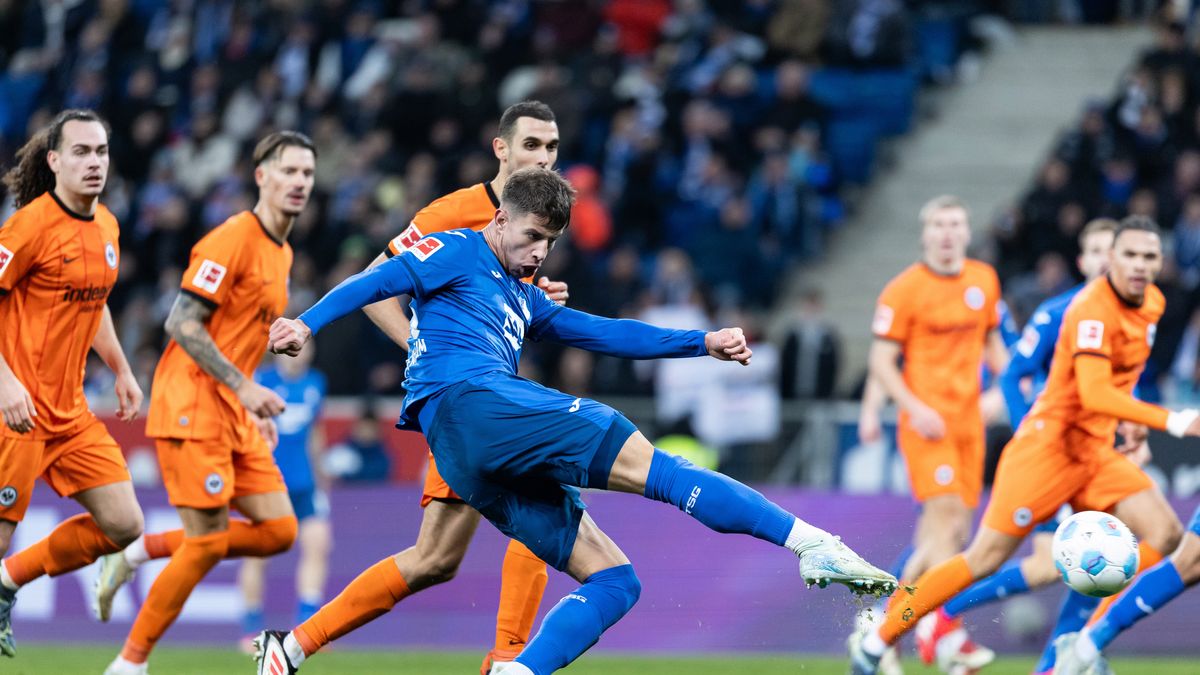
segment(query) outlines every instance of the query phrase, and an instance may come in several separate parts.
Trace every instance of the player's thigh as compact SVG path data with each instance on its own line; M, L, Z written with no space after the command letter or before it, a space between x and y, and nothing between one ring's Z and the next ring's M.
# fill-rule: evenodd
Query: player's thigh
M1111 508L1111 512L1129 527L1138 540L1150 546L1163 555L1171 554L1178 545L1183 532L1182 524L1162 493L1152 484L1147 488L1123 498Z
M299 524L298 540L302 555L323 557L327 556L331 548L332 540L332 531L329 518L314 516L302 520Z
M439 560L456 566L464 557L480 521L480 513L464 502L452 501L433 501L423 511L416 544L417 551L423 559Z
M234 475L233 502L238 511L255 522L259 522L294 515L292 506L283 477L264 438L252 425L240 430L240 443L234 450L231 457Z
M42 476L44 481L61 496L74 497L85 491L118 483L130 483L131 477L120 448L99 419L91 418L84 426L69 435L47 441L43 462ZM104 507L112 509L123 509L128 517L140 520L140 512L131 488L108 493Z
M581 583L597 572L631 563L623 552L596 524L589 514L584 513L579 523L574 545L567 563L566 572Z
M131 542L141 534L144 527L144 518L131 481L125 480L84 490L75 494L74 499L90 513L103 533L119 545L125 545Z
M972 510L959 494L943 494L927 498L921 505L921 511L918 521L918 538L928 540L953 540L960 547L965 543L970 529Z
M22 520L28 508L35 481L41 469L41 463L45 442L0 436L0 521L14 524Z
M606 489L643 495L645 491L655 448L640 431L635 431L625 442L618 453L611 470Z
M476 507L484 517L505 535L522 543L536 556L559 571L565 572L586 507L577 488L546 479L525 479L505 484L488 501L479 503Z
M12 541L12 536L15 531L17 524L15 521L3 519L0 519L0 557L2 557L7 553Z
M898 428L898 445L906 464L914 499L922 504L933 498L945 495L953 495L964 499L969 488L964 475L963 455L954 436L949 433L943 438L935 441L927 440L905 425ZM977 500L977 496L970 498L969 506L974 506Z
M990 501L983 516L983 524L999 532L1023 538L1040 522L1049 518L1086 486L1090 474L1088 466L1075 460L1066 446L1071 442L1063 425L1036 421L1025 425L1003 450L998 464Z

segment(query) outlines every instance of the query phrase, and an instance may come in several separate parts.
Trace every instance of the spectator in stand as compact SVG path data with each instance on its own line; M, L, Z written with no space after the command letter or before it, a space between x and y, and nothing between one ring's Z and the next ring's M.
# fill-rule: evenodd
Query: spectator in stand
M373 407L369 403L364 405L364 411L354 424L349 437L331 447L323 458L323 466L325 473L343 483L367 483L388 481L391 469L391 459L381 439L380 430L380 422Z

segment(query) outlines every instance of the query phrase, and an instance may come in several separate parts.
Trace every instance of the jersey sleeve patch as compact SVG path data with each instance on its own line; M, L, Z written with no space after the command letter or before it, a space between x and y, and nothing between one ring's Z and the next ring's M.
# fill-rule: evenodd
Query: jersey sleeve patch
M1026 358L1031 357L1037 348L1041 338L1040 333L1032 326L1027 326L1023 332L1019 341L1016 346L1016 351Z
M1093 320L1082 320L1078 323L1076 341L1076 347L1081 350L1094 349L1100 349L1103 343L1104 325L1103 321Z
M192 281L192 285L211 294L215 294L219 288L225 277L227 272L226 267L208 259L204 259L199 268Z
M392 246L396 252L402 252L409 249L421 239L422 235L415 223L409 223L411 224L391 241Z
M14 257L14 252L2 245L0 245L0 278L2 278L7 268L8 268Z
M891 307L881 304L877 306L872 323L872 329L875 334L879 336L886 336L890 331L892 327L894 319L894 311Z
M423 262L440 250L445 246L438 238L428 237L419 241L409 249L418 260Z

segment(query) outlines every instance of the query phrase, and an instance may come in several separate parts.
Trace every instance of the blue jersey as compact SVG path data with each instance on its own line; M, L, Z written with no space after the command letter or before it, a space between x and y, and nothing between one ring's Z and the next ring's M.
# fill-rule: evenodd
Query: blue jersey
M279 467L289 492L310 490L316 487L309 455L312 430L317 421L326 391L326 380L323 374L314 370L310 370L297 379L287 379L272 365L255 372L255 380L280 395L286 403L286 410L275 419L278 428L279 442L274 451L275 462Z
M705 332L661 329L638 321L600 318L555 304L542 290L508 274L479 232L460 228L425 237L403 253L346 280L299 317L315 334L325 325L351 311L387 297L410 294L412 314L405 388L407 393L398 427L419 429L417 417L408 413L415 404L469 378L491 373L515 375L525 338L549 340L622 358L656 358L706 355Z
M1000 384L1009 411L1012 428L1016 429L1029 410L1033 401L1044 387L1065 312L1076 294L1085 286L1081 284L1040 304L1034 312L1012 351L1011 359L1000 379ZM1030 397L1025 397L1020 388L1020 381L1028 376L1032 379L1033 388Z

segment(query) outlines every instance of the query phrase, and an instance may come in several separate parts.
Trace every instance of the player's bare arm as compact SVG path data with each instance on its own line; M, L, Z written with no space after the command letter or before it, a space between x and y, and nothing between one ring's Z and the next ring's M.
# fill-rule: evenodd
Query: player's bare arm
M997 378L1002 375L1007 367L1010 357L1009 351L998 329L992 329L988 335L984 353L984 359L987 366L993 375Z
M881 437L881 411L887 401L887 394L878 380L868 374L864 387L863 395L860 407L860 414L858 430L860 443L870 443L878 441Z
M131 421L138 416L143 399L143 393L134 376L118 339L109 307L105 304L99 327L92 343L92 349L96 352L115 375L114 389L118 402L118 420Z
M945 423L937 412L915 396L904 381L898 362L901 352L901 344L885 339L875 339L872 345L869 356L869 375L876 379L885 391L911 419L914 429L923 437L930 440L939 440L945 435Z
M281 398L272 391L259 385L239 371L217 347L204 323L212 315L212 309L186 293L179 293L165 324L166 331L203 370L236 393L243 404L250 412L262 417L272 417L281 413L285 406Z
M404 350L408 349L407 341L410 330L409 320L404 311L400 298L396 297L391 297L363 307L363 311L374 324L390 339ZM389 257L384 253L380 253L365 269L369 270L386 261Z

